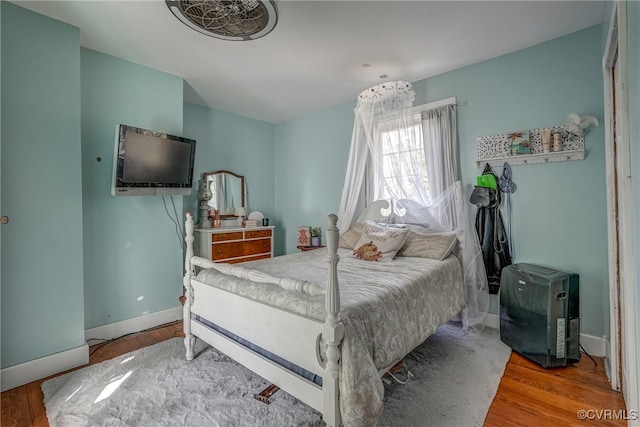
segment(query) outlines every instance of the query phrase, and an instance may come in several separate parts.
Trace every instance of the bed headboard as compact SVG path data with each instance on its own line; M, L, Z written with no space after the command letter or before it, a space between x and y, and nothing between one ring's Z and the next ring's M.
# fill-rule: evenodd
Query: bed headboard
M356 222L360 223L364 223L369 220L377 222L382 222L389 223L392 218L393 211L391 205L391 200L377 200L368 205L361 213Z
M368 205L361 213L357 220L358 223L364 223L369 220L374 222L422 225L429 229L429 222L434 223L438 223L437 219L433 216L430 209L416 201L405 199L393 201L387 200L377 200ZM457 180L452 189L445 191L443 205L451 204L455 206L456 221L459 227L455 230L460 246L461 250L465 243L465 226L467 226L465 203L463 197L462 182Z

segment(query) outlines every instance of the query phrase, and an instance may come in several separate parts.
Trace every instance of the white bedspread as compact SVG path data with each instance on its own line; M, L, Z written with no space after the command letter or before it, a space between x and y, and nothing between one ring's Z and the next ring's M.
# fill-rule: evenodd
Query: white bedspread
M359 260L350 256L351 250L339 249L338 277L341 301L341 319L347 331L341 347L342 353L340 369L340 402L342 419L345 426L373 426L382 412L384 389L378 371L397 362L436 331L437 327L449 320L464 307L465 299L462 273L459 261L453 255L443 261L422 258L398 257L393 262L376 262ZM325 305L324 294L314 297L283 289L276 285L251 282L222 274L214 270L204 270L198 274L198 280L262 302L319 320L325 319ZM278 277L295 277L325 285L328 266L326 250L319 249L270 259L250 262L242 265Z

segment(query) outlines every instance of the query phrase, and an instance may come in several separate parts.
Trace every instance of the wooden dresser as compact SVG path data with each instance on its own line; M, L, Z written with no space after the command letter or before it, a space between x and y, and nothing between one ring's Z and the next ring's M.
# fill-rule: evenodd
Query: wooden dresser
M226 227L207 229L195 229L196 241L195 247L196 255L205 258L213 260L214 262L235 263L273 257L273 232L274 226L246 228L240 227Z

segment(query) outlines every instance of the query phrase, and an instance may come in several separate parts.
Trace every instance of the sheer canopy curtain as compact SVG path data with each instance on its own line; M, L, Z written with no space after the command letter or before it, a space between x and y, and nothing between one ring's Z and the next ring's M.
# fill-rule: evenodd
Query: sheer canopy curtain
M462 247L462 260L467 297L467 305L461 314L461 320L465 328L481 325L488 308L487 282L479 242L467 210L468 203L456 204L456 183L458 179L456 111L455 98L450 102L416 111L413 107L415 92L408 81L394 81L373 86L360 94L356 108L350 153L338 217L338 228L345 233L352 222L357 208L379 199L389 199L397 213L403 211L402 200L414 201L425 207L423 222L436 231L456 231L464 243Z
M362 92L359 96L355 111L355 118L349 157L340 206L337 225L343 234L349 227L353 218L359 202L369 203L378 197L376 185L370 180L365 183L365 173L381 166L382 156L379 149L381 141L378 131L380 123L393 116L398 117L404 117L402 113L412 108L415 93L410 83L405 81L395 81L376 85Z

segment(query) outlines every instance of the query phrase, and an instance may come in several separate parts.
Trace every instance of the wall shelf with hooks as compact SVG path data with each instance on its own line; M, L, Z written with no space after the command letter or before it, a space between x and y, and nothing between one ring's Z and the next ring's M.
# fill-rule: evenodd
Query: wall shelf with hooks
M479 168L488 163L492 166L502 166L505 161L512 166L518 165L535 164L576 160L580 160L584 159L584 137L577 138L568 133L564 125L549 127L529 130L529 153L525 154L511 154L511 133L500 134L478 137L477 140L477 152L476 163ZM559 132L561 136L563 150L552 152L543 153L540 130L550 129L552 133Z

